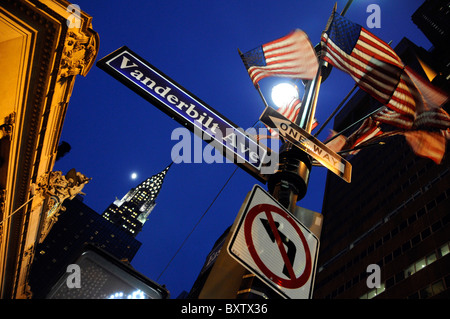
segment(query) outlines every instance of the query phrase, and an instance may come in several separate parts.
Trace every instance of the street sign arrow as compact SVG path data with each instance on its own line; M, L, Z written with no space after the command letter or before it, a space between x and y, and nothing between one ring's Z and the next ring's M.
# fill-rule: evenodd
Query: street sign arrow
M351 183L351 164L329 148L324 144L306 131L286 118L271 107L266 107L259 120L273 129L278 129L280 135L315 159L324 166L347 182Z

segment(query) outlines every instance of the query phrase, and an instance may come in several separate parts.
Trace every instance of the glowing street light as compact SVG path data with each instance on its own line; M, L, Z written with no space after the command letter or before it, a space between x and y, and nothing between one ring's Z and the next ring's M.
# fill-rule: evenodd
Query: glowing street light
M283 107L290 102L295 98L299 98L299 94L297 86L294 85L289 83L284 82L279 84L278 84L273 87L271 95L273 103L279 108Z

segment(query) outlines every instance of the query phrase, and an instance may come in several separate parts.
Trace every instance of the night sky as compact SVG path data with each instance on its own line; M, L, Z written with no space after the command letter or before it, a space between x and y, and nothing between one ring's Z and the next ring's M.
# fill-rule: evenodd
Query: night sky
M254 87L238 54L237 48L244 52L281 37L298 27L307 33L313 45L317 44L336 1L279 0L275 1L263 0L192 0L138 1L76 0L81 9L93 17L93 29L100 35L100 48L97 60L125 45L243 129L251 128L264 110L263 102ZM96 66L92 67L86 78L78 75L65 119L61 140L71 144L71 151L57 162L53 170L67 173L72 167L93 180L82 190L86 194L84 202L100 214L117 198L122 198L130 189L171 164L171 148L180 141L170 139L172 131L181 125ZM246 172L239 168L206 214L207 209L237 167L231 163L180 163L172 166L166 177L155 208L137 238L143 244L131 264L136 270L160 284L165 284L175 299L183 290L189 291L215 241L234 220L246 195L258 181ZM381 9L381 28L367 29L395 47L404 36L428 50L432 46L411 20L411 16L424 0L399 0L393 1L355 0L346 14L347 18L367 28L366 20L372 12L365 12L369 4L378 4ZM351 77L335 68L321 87L318 100L316 117L321 124L355 84ZM321 211L327 169L315 166L311 173L307 195L297 205L316 211ZM318 137L323 142L329 134L330 124ZM348 0L339 0L337 12L341 12ZM270 92L263 91L270 105ZM164 270L179 249L178 253L169 266Z

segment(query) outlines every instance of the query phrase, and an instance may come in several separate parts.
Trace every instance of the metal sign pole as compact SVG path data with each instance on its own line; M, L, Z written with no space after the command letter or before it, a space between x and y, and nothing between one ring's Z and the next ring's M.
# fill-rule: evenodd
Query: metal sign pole
M305 196L308 184L310 171L312 166L310 157L304 152L298 148L287 142L280 147L279 162L276 172L269 177L268 182L269 193L282 205L291 212L295 213L297 207L296 203ZM240 288L237 294L237 299L244 299L279 298L280 296L274 292L254 274L248 271L243 275ZM312 120L315 112L316 97L319 87L316 82L321 80L319 65L318 74L309 84L309 89L307 89L306 103L301 115L298 117L303 126L311 131Z
M291 212L295 213L297 207L296 203L306 195L310 173L312 165L310 156L291 143L284 143L280 148L279 157L279 164L275 174L271 175L268 180L268 188L270 193L277 201ZM316 109L318 95L322 79L322 70L328 67L328 63L324 61L320 60L318 70L314 79L309 82L305 91L305 96L301 112L294 122L310 134ZM246 299L277 298L276 294L270 292L266 285L253 274L248 271L242 278L241 287L237 294L237 299ZM345 15L353 0L348 0L346 6L340 15Z

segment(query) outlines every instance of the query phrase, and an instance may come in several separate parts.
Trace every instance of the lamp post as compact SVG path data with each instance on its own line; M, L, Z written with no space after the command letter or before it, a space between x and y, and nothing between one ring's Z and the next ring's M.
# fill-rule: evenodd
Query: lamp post
M309 155L290 143L285 143L280 147L279 156L279 164L274 174L269 177L268 182L268 187L269 191L278 202L295 215L296 203L306 195L312 163ZM319 64L317 72L314 78L307 82L300 112L294 122L309 133L311 133L321 82L327 78L331 70L331 66L323 60L319 60ZM251 273L247 273L243 277L240 290L237 295L237 299L252 299L264 297L266 298L277 297L275 293ZM348 0L341 14L343 17L348 10L353 0ZM320 52L320 43L315 48L316 52ZM267 104L260 90L258 90L266 105Z
M279 161L278 166L274 173L268 178L268 189L270 194L283 206L295 215L297 204L306 194L311 168L312 166L310 157L304 152L287 141L281 145L279 153ZM237 299L258 299L265 298L274 299L281 297L249 271L242 278L241 286L237 294ZM272 98L275 104L277 100L281 100L279 107L284 103L298 97L298 88L292 88L280 85L274 87L272 93ZM314 115L314 110L310 112L310 106L304 105L299 113L299 117L307 119L306 124L311 125L312 121L308 118ZM285 99L279 98L278 94L284 95ZM306 90L305 94L309 93Z

